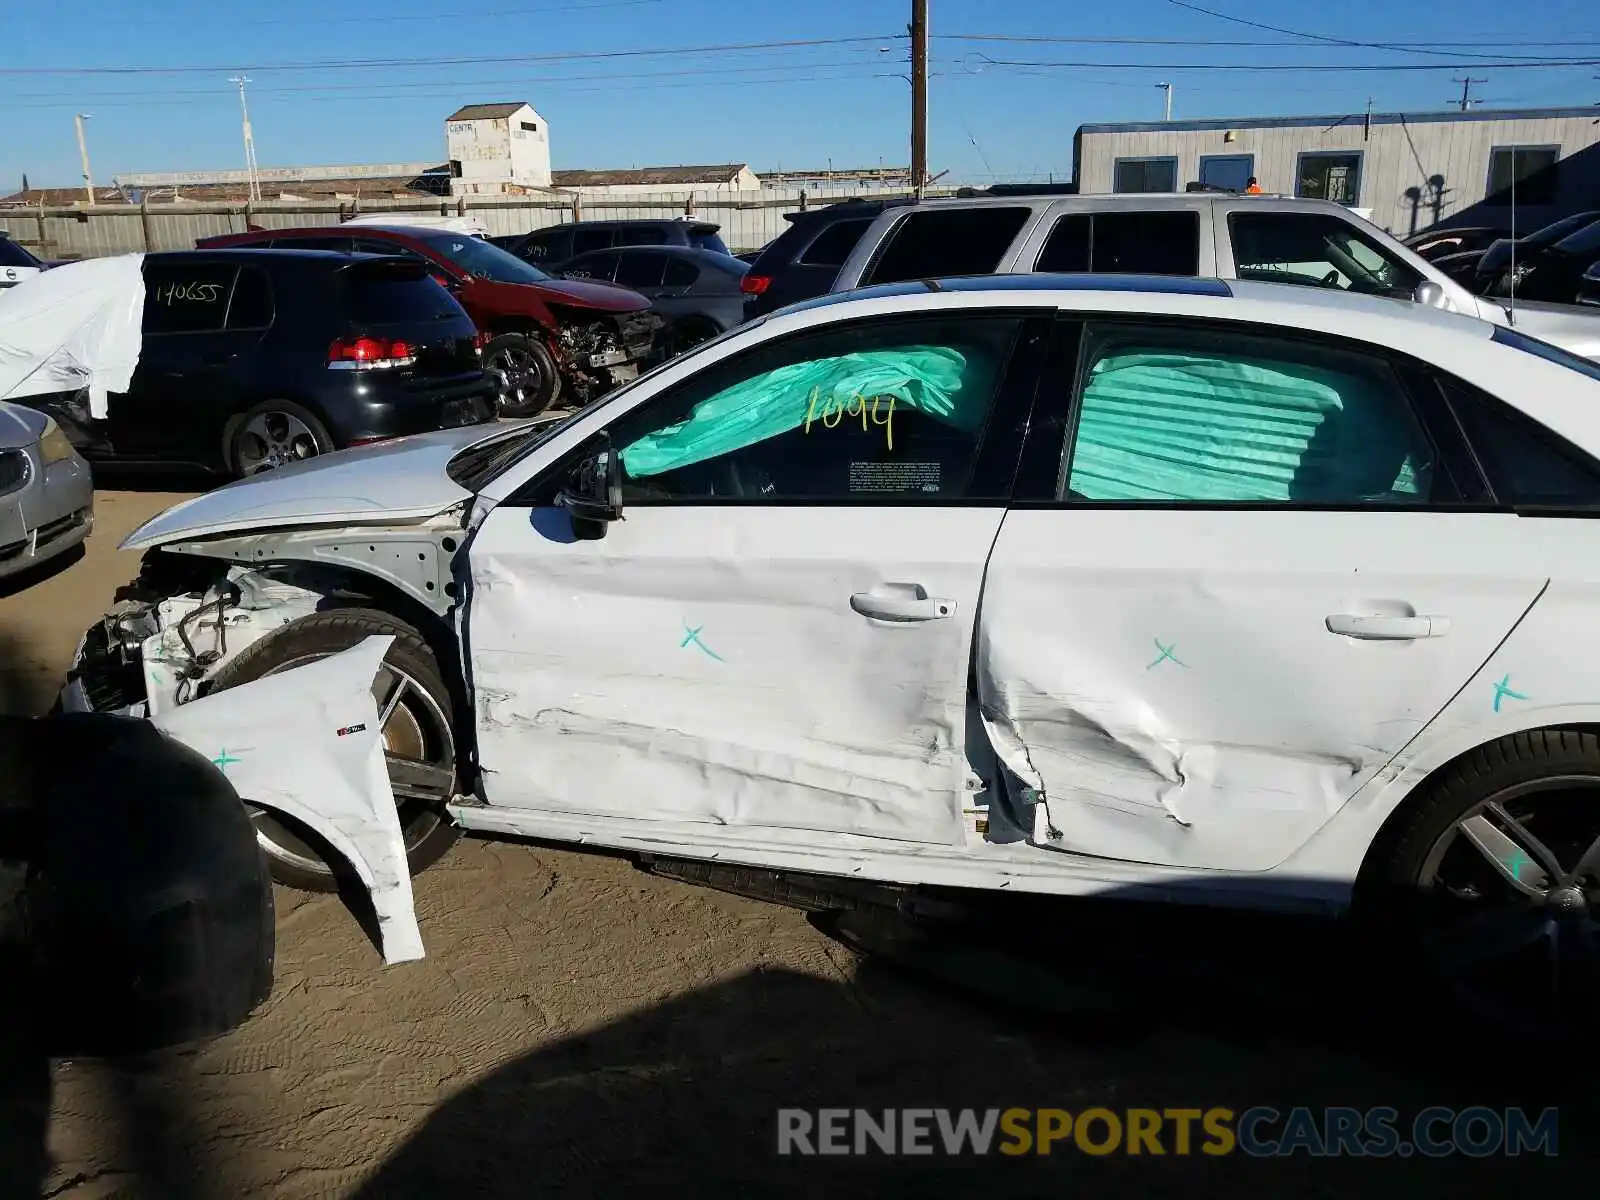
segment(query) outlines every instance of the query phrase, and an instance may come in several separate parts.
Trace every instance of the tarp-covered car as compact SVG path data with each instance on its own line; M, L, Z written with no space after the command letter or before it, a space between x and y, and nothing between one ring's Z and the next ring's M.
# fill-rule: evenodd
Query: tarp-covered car
M140 580L84 641L65 700L72 707L158 715L381 635L394 638L372 689L412 869L442 855L460 827L794 875L843 891L852 881L1376 912L1400 968L1422 966L1480 996L1572 1000L1553 961L1592 963L1600 853L1600 708L1593 691L1600 523L1600 374L1593 364L1509 329L1415 305L1260 282L1069 275L907 282L795 305L700 346L578 414L544 426L429 434L232 485L158 515L124 544L147 552ZM342 827L307 794L290 814L241 788L280 879L332 888Z

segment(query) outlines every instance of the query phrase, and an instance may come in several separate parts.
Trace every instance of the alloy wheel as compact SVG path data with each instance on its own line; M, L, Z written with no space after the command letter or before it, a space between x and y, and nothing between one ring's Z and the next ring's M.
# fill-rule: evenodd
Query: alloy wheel
M303 420L290 413L273 410L256 414L244 426L237 443L238 468L241 475L250 475L317 456L320 451L316 436Z
M537 394L540 381L540 369L530 350L514 346L504 346L491 355L486 364L488 368L499 372L502 380L499 395L501 407L515 409L523 405L530 395Z
M1536 1028L1587 1027L1600 1017L1600 810L1600 777L1564 776L1520 784L1501 790L1468 810L1434 842L1418 874L1418 943L1430 969L1449 983L1465 1007L1500 1022Z

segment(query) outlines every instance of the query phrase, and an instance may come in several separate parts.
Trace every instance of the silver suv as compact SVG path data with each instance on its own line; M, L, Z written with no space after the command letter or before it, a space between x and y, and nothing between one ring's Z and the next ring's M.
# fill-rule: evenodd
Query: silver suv
M1500 302L1472 294L1386 233L1343 206L1324 200L1187 193L1122 195L1009 195L933 200L885 210L865 232L841 269L832 291L916 279L1002 273L1081 272L1234 278L1315 286L1389 297L1465 313L1503 326L1513 322ZM1518 303L1513 321L1520 330L1586 357L1600 360L1600 316L1567 306Z

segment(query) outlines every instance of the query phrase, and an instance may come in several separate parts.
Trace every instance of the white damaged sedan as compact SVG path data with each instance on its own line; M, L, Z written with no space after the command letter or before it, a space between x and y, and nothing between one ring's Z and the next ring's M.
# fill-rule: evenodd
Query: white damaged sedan
M833 881L1132 896L1334 912L1366 904L1427 965L1479 998L1591 987L1600 858L1600 368L1514 330L1387 300L1236 281L1040 275L889 285L793 306L703 345L570 418L498 432L450 431L330 456L219 489L161 514L124 543L148 551L140 578L83 641L65 705L155 715L216 692L392 635L373 689L412 870L436 860L463 828L620 849L697 866L701 878L752 868L803 875L825 896ZM333 831L360 855L360 831L318 823L314 796L292 817L261 803L257 831L282 881L331 888Z

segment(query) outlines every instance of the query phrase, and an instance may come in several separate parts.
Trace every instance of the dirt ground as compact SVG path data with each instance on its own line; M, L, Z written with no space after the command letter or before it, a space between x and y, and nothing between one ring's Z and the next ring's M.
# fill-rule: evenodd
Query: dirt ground
M1078 1195L1497 1196L1570 1178L1592 1180L1589 1067L1488 1038L1439 1044L1444 1036L1319 928L1143 908L1102 925L1062 911L1056 934L1082 924L1037 966L1086 998L1042 1015L859 957L797 912L663 880L614 857L470 838L415 883L427 959L387 970L339 899L278 890L278 973L272 998L243 1028L210 1044L133 1063L0 1061L6 1091L0 1131L0 1196L233 1198L605 1195L645 1186L676 1194ZM1560 1158L1465 1160L1086 1155L1071 1149L1028 1159L778 1158L775 1113L779 1107L1279 1107L1335 1105L1417 1110L1428 1105L1562 1105ZM39 713L52 700L77 638L138 566L115 541L179 495L102 491L97 530L83 559L0 599L0 707ZM968 973L1025 993L1050 987L1004 964L978 963ZM1140 969L1119 973L1111 948L1140 950ZM1048 906L1018 920L1057 924Z

